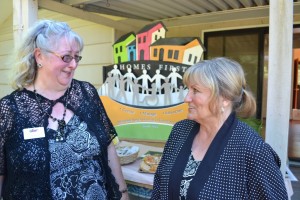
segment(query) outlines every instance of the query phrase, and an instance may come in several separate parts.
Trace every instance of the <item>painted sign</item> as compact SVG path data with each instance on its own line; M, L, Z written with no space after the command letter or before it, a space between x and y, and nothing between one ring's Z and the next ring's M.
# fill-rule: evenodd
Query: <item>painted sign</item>
M114 64L103 68L103 78L104 82L98 91L108 114L117 131L120 138L139 139L144 140L165 141L168 137L172 127L177 121L184 119L187 115L187 106L183 103L187 90L182 83L182 78L186 69L193 64L200 61L202 54L205 49L199 38L195 37L169 38L165 38L166 28L160 21L146 26L139 31L136 35L132 32L124 35L117 40L113 46L114 56Z

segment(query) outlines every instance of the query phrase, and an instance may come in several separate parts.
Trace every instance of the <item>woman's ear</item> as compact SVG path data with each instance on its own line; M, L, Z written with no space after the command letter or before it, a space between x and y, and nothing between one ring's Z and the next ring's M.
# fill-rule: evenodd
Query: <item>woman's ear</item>
M227 100L229 99L223 98L222 99L222 106L225 108L229 107L230 105L231 107L231 101Z
M36 63L42 63L43 57L42 52L41 54L41 49L39 48L35 48L34 53L34 58L35 56Z

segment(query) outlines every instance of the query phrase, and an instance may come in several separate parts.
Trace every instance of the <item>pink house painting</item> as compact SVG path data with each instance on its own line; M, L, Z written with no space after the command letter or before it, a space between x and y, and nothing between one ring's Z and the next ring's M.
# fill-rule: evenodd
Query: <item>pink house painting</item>
M149 60L150 58L150 45L155 42L161 38L165 38L165 34L167 30L163 23L162 22L158 22L156 23L155 23L147 25L140 30L136 35L136 46L137 60Z

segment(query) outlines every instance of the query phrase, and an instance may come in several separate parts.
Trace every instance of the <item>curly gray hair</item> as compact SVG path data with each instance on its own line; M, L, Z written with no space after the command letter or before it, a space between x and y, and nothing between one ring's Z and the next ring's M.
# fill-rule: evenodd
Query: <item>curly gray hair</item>
M71 29L67 23L51 20L39 20L29 29L16 53L16 58L14 79L12 83L13 88L17 89L21 89L28 85L32 84L36 76L37 70L37 64L35 59L34 52L36 48L47 51L56 49L58 47L60 39L64 37L70 42L76 42L81 53L83 46L83 41L81 37Z

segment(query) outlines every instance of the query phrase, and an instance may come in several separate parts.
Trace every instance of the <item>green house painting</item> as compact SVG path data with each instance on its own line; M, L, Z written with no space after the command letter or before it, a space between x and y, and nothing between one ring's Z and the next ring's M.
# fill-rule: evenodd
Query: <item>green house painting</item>
M114 60L115 64L121 63L129 61L128 54L127 50L128 52L127 45L128 45L134 41L135 41L136 37L135 33L132 32L128 33L119 38L113 45L114 55Z

